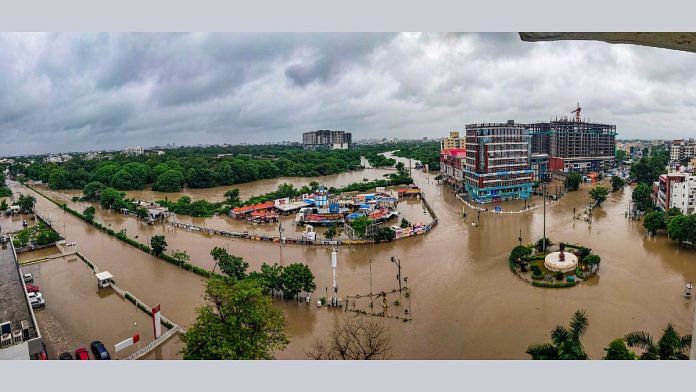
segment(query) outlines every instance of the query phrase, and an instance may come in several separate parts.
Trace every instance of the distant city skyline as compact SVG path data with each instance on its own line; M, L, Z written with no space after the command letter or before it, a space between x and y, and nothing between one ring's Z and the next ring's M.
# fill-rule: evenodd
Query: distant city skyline
M616 124L620 139L677 139L695 137L696 54L638 46L574 41L530 43L521 41L515 33L451 34L260 34L39 34L13 33L0 36L0 139L0 156L99 150L119 150L129 146L265 143L302 140L302 132L326 129L351 131L354 139L438 139L470 123L515 121L522 123L543 121L560 116L569 116L578 101L583 108L582 115L592 121Z

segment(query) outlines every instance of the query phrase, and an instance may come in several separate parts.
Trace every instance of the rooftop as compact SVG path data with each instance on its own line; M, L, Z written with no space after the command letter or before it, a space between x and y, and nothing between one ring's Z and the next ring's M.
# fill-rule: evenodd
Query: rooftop
M21 330L21 323L24 319L29 322L30 327L29 337L33 338L37 336L37 333L29 306L25 289L11 245L8 244L4 249L0 247L0 324L10 321L12 330Z

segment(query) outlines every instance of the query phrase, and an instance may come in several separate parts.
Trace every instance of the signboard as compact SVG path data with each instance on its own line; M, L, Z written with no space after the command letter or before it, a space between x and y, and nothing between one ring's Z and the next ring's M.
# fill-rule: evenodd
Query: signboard
M161 334L161 320L160 309L160 305L155 306L157 307L152 308L153 321L154 337L156 340Z
M118 352L126 348L131 346L136 343L139 342L139 334L136 334L132 336L132 337L125 340L116 344L114 352Z

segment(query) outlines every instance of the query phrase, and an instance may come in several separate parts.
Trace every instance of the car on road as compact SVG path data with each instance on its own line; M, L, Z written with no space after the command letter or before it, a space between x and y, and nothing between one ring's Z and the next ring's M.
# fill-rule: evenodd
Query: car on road
M41 291L38 285L26 284L26 289L27 293L33 293Z
M32 274L31 273L27 273L23 275L23 278L25 283L29 283L33 282L34 279Z
M75 359L78 360L90 360L89 354L87 350L83 347L79 347L75 352Z
M60 360L72 360L74 359L72 354L69 352L63 352L59 357Z
M103 343L100 341L93 341L91 344L91 349L95 359L100 360L111 360L110 355Z

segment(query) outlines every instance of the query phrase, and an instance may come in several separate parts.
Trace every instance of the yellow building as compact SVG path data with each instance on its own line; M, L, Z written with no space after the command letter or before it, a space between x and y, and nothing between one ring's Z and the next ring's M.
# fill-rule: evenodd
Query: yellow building
M443 138L441 141L441 150L456 148L463 148L464 143L461 138L458 131L450 131L449 137Z

